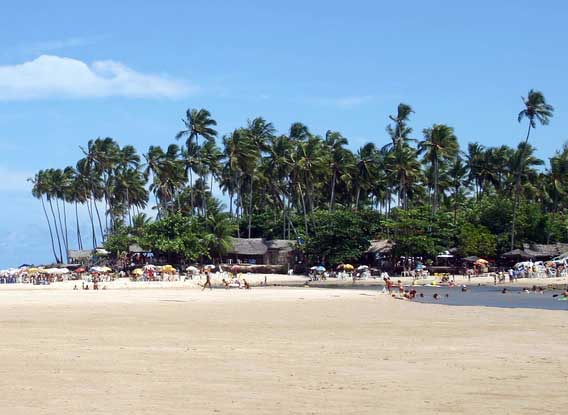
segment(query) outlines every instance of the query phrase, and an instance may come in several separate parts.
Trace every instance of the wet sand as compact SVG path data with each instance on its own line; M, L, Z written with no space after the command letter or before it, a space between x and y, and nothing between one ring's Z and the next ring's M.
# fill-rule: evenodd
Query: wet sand
M377 295L375 291L303 288L258 288L251 290L216 290L164 289L88 291L50 290L0 290L0 413L11 414L321 414L428 414L432 413L465 414L562 414L568 404L568 312L558 311L443 306L411 303Z

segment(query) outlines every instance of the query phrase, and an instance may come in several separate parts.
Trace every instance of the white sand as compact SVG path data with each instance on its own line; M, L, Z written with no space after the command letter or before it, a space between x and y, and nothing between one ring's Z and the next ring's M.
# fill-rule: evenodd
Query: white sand
M457 414L565 414L568 403L568 313L558 311L453 307L409 303L365 291L327 290L311 288L258 288L251 290L213 290L165 289L86 291L52 290L0 290L0 414L333 414Z

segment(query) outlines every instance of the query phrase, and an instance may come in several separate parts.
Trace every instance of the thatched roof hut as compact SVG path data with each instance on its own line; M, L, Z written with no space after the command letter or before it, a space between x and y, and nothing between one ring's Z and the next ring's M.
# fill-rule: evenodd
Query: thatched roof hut
M395 244L393 241L386 239L382 240L375 240L371 241L371 244L366 253L371 254L386 254L391 252Z

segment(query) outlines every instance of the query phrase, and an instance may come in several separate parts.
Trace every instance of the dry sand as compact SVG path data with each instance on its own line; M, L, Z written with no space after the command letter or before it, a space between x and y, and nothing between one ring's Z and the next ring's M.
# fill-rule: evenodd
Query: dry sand
M167 289L87 291L51 290L0 290L0 414L375 414L547 414L567 413L568 398L568 313L558 311L453 307L409 303L366 291L330 290L311 288L259 288L251 290L213 290Z

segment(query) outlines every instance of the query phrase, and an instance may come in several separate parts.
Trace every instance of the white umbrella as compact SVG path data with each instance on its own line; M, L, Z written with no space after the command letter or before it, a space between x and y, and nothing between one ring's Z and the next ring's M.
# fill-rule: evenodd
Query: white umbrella
M362 265L358 267L357 270L359 271L363 271L368 269L369 267L366 265Z
M215 267L215 265L211 264L207 264L209 265L205 265L204 268L207 269L214 269Z
M196 273L200 272L199 271L199 269L197 267L193 266L188 266L186 269L187 272Z

